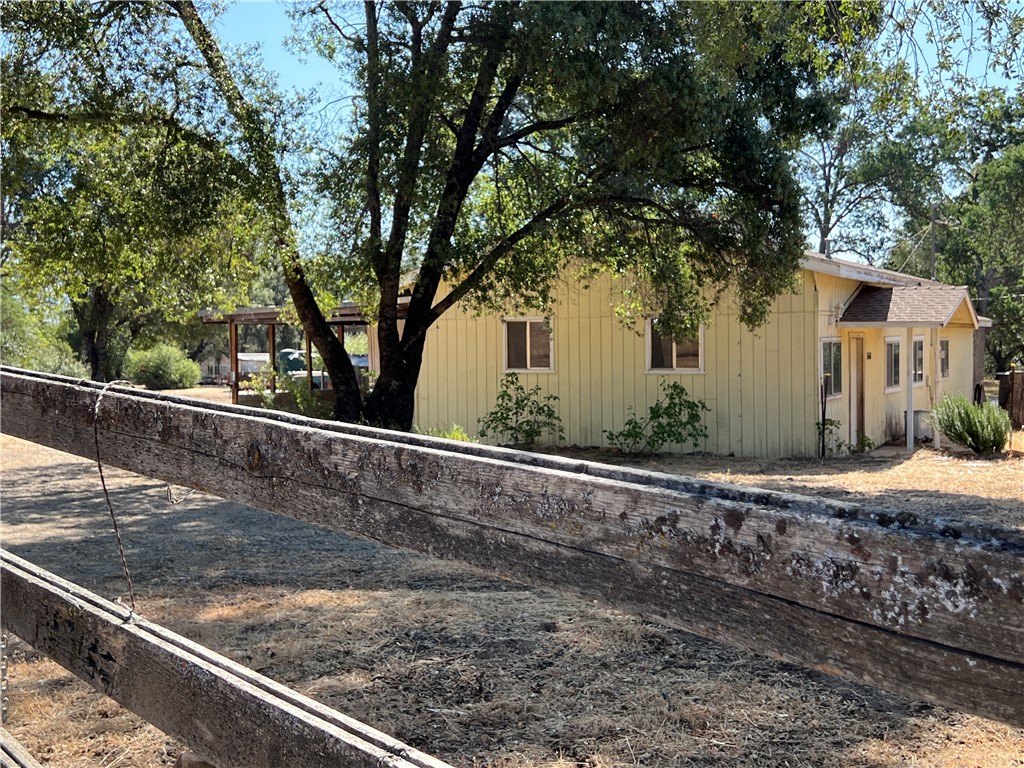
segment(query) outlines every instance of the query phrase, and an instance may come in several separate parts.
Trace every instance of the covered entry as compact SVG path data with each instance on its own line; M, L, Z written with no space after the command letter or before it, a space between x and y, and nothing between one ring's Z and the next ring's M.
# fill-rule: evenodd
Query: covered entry
M860 434L888 437L897 423L905 430L907 450L912 452L915 438L915 412L929 411L944 394L959 392L969 397L973 386L973 337L976 330L992 323L976 314L966 287L929 283L909 286L881 286L862 284L843 308L838 324L848 339L850 354L850 420ZM936 433L937 446L941 437Z

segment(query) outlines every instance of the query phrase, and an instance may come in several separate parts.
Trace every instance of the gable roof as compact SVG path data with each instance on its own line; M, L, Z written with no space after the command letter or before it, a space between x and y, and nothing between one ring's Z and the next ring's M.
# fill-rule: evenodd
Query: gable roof
M888 286L862 285L845 307L839 320L839 325L862 327L929 327L942 328L950 326L979 328L979 322L965 287L944 285L928 281L929 285L901 286Z

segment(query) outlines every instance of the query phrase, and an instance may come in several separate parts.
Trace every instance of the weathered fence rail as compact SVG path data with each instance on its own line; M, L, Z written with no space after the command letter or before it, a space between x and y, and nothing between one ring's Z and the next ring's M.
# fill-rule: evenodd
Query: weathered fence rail
M920 515L896 515L850 505L520 454L479 446L453 451L448 443L222 406L216 408L110 387L96 415L98 387L4 368L1 375L4 432L83 456L94 457L94 422L103 462L335 529L483 567L512 578L600 597L607 603L755 651L915 697L1024 725L1024 541L1018 530L965 526Z
M321 768L341 765L361 768L451 768L447 765L155 624L130 614L127 610L0 549L0 589L2 593L4 626L81 678L159 728L182 739L198 754L220 768ZM27 754L10 740L12 758Z
M29 752L2 727L0 727L0 768L41 768L40 764L35 760Z

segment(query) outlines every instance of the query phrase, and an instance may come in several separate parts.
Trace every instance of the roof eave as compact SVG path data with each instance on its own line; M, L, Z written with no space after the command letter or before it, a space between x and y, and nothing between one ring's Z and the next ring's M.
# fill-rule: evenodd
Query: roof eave
M807 252L801 263L802 268L819 273L879 286L943 285L938 282L889 270L838 260L825 258L823 255Z
M941 328L946 327L942 323L934 321L928 322L904 322L854 321L845 321L841 320L836 324L839 326L852 329L859 328L930 328Z

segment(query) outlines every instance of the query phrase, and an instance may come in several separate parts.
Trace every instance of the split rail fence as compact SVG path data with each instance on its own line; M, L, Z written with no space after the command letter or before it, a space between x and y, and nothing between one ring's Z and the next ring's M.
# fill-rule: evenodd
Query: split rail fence
M1024 535L1020 530L964 524L921 513L895 513L849 504L425 437L322 422L266 411L215 405L5 368L0 373L3 432L88 458L108 464L332 529L488 569L507 578L599 598L609 605L766 655L926 701L1024 726ZM75 637L78 659L54 658L132 710L141 682L121 651L129 641L101 630L115 623L116 609L10 557L4 559L3 622L30 643L43 637L55 651L69 643L73 630L55 621L55 597L36 583L46 582L110 615ZM161 723L145 705L136 712L177 736L221 768L230 767L232 747L215 751L210 742L232 740L231 733L204 740L197 725ZM390 742L389 760L415 754L413 765L442 765ZM195 684L173 664L164 668L168 687ZM211 653L179 639L173 642L200 656ZM18 627L7 624L12 603L17 602ZM253 684L232 665L240 689ZM8 588L8 578L37 586ZM93 638L105 652L89 651ZM330 764L289 760L279 764Z

